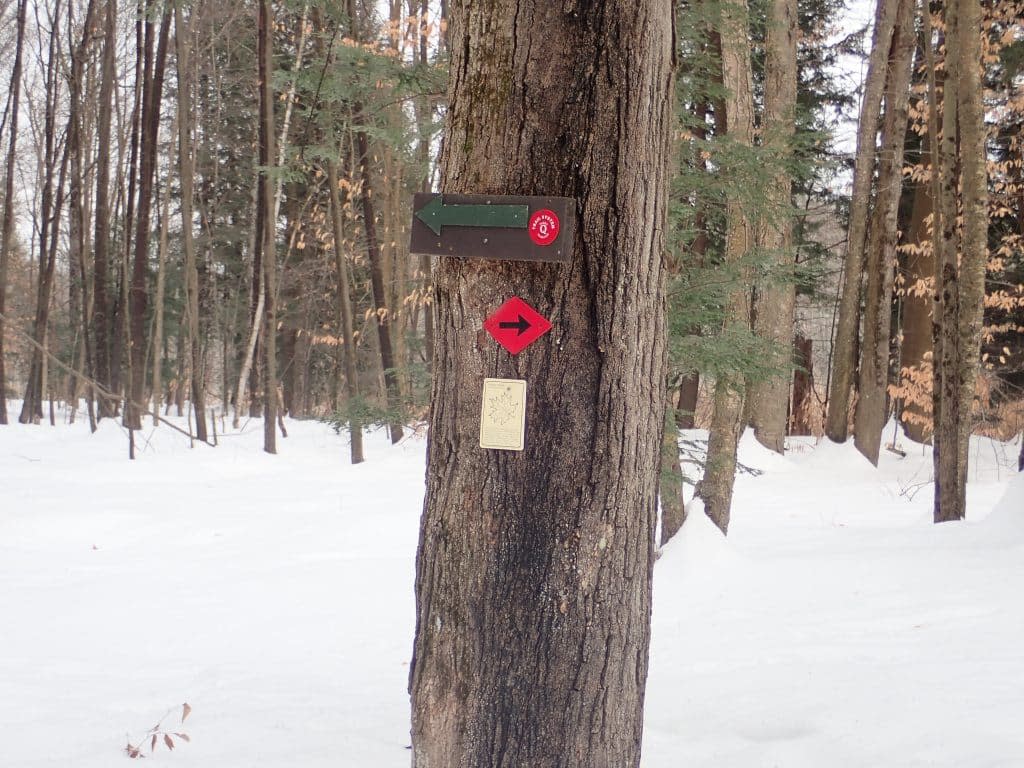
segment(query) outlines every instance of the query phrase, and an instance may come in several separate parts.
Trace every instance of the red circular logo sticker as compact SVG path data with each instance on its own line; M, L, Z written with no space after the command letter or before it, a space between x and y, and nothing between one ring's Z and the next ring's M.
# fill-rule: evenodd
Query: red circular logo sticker
M528 231L531 239L535 244L542 246L550 245L558 236L560 229L560 223L557 215L549 209L543 209L532 214L529 221Z

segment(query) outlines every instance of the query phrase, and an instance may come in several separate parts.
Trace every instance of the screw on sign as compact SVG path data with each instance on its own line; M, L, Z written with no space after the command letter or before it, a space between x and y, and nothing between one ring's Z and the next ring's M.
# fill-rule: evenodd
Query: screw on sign
M543 246L549 245L557 239L560 229L560 221L555 212L549 209L543 209L532 214L528 226L529 236L535 244Z

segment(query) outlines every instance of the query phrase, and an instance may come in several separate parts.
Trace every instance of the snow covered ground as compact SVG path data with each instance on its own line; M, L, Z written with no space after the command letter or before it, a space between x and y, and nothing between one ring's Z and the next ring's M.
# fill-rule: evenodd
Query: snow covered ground
M0 428L0 768L108 768L123 761L126 736L136 745L163 715L162 729L189 735L172 753L160 745L149 762L165 766L235 768L392 768L409 763L407 676L413 626L413 563L422 493L424 441L413 437L392 448L381 433L368 436L366 464L349 466L346 439L317 423L292 423L276 457L261 454L261 424L221 437L220 448L196 447L166 428L144 431L139 461L128 463L126 433L108 421L94 437L82 421L75 425ZM877 471L850 447L799 441L786 458L771 455L745 437L740 460L754 470L739 477L730 537L724 540L704 517L694 516L656 565L651 673L648 688L644 767L1024 766L1024 475L1015 474L1016 447L979 440L973 447L968 523L931 525L930 456L914 445L905 459L885 451ZM180 725L181 703L188 701L193 711Z

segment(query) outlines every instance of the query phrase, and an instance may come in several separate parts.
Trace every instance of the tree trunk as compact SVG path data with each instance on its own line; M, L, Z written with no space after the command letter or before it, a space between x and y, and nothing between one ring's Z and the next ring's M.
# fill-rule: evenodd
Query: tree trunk
M906 257L904 289L902 300L902 322L901 373L904 387L911 386L909 372L923 370L932 354L932 314L935 268L933 237L929 230L929 218L933 213L934 207L930 181L922 180L916 184L909 228L906 242L911 247ZM930 436L931 409L924 407L920 392L917 398L904 398L900 417L906 436L918 442L923 442ZM926 133L922 138L920 166L927 174L938 173L934 167L931 136Z
M116 75L117 21L117 0L108 0L106 4L98 113L96 174L96 193L93 262L93 302L92 325L95 350L95 378L106 391L114 391L111 365L113 328L111 315L109 277L110 266L109 257L111 212L109 202L110 182L111 118L114 111L113 92ZM114 416L116 405L102 394L98 393L98 414L100 418Z
M154 301L154 324L152 348L152 417L154 426L159 426L163 384L162 373L164 338L164 304L166 277L166 261L169 237L170 203L170 177L164 180L159 210L160 222L158 249L158 261ZM171 163L172 158L168 156L168 166L173 167Z
M372 199L372 184L369 168L370 162L367 133L361 130L356 133L358 159L362 181L362 203L367 252L371 271L371 285L375 311L375 321L385 384L387 402L390 418L389 430L392 444L401 440L403 433L399 412L401 408L401 400L398 377L391 341L392 316L387 305L383 264L376 231L375 208ZM360 122L358 106L355 111L357 126Z
M903 153L908 121L909 93L914 50L917 37L914 25L915 0L899 0L898 18L894 28L886 82L885 104L876 199L872 215L873 223L867 259L863 341L860 358L860 390L855 413L855 445L862 454L877 466L883 429L886 422L890 365L891 321L899 205L902 189Z
M334 160L327 160L327 169L336 265L339 289L339 311L346 390L350 407L349 411L350 447L351 463L356 464L364 461L362 434L362 425L356 416L354 407L359 397L351 294L344 252L344 236L337 164Z
M714 405L705 471L699 486L699 494L704 503L706 513L723 533L727 533L734 484L738 441L741 432L744 394L742 376L721 373L715 383ZM730 0L722 5L720 27L723 83L728 95L725 107L727 135L736 143L751 147L753 140L754 107L749 45L749 20L746 0ZM739 201L731 196L726 202L726 226L725 261L736 263L755 246L753 228ZM749 327L750 321L749 295L745 280L741 280L730 292L725 313L724 332Z
M260 0L258 6L258 77L260 92L260 163L264 169L261 173L263 188L262 255L265 302L263 335L264 363L264 449L266 453L276 454L276 438L278 402L276 360L276 345L277 323L276 313L277 271L275 246L276 225L273 184L268 168L275 161L274 145L275 135L272 82L273 64L272 36L273 22L269 0Z
M616 0L595 5L508 0L494 3L460 3L451 8L452 74L442 165L442 189L448 193L567 195L576 199L579 224L570 265L439 259L435 273L437 318L426 496L417 560L417 629L411 670L413 767L418 768L635 768L639 761L648 648L657 481L665 401L665 356L662 260L671 100L672 22L669 0ZM527 438L522 454L483 450L477 443L483 377L527 379ZM482 320L511 295L521 296L553 321L556 330L513 359L479 332Z
M934 518L937 523L966 517L966 488L968 472L969 440L972 429L972 409L978 365L982 329L988 232L986 127L984 121L981 36L982 32L982 13L979 0L963 0L951 23L947 17L947 60L955 54L959 59L955 72L947 67L947 88L950 77L960 77L956 101L963 220L959 249L949 247L944 276L959 256L959 268L954 287L958 291L956 324L952 329L944 329L944 345L955 347L955 369L943 373L947 381L953 379L954 384L943 391L943 398L951 392L958 402L953 410L957 417L954 435L942 428L943 443L936 446L947 458L939 457L947 468L949 454L955 445L955 488L951 489L949 476L940 477L937 463ZM957 38L954 51L948 40L952 35ZM953 106L947 93L946 109L951 111Z
M19 420L21 424L36 423L43 418L42 406L45 395L45 366L48 347L50 306L56 265L57 245L60 233L60 220L63 204L69 146L65 143L61 154L59 176L57 171L58 153L56 117L60 99L59 74L59 33L61 5L58 1L52 11L44 89L43 159L40 168L42 175L38 226L39 268L33 337L36 343L33 347L29 372Z
M193 232L194 161L192 136L193 124L191 105L190 31L185 27L180 1L176 0L174 8L176 51L178 81L177 85L179 162L181 193L182 245L183 246L186 296L186 307L190 345L191 393L194 408L197 440L207 441L205 392L206 384L202 329L200 325L199 296L199 278Z
M939 224L935 234L936 262L935 286L938 304L933 315L933 459L935 490L933 514L935 522L960 519L964 516L959 496L958 447L961 404L957 379L957 323L960 313L957 281L959 241L957 223L960 168L957 149L960 59L959 50L959 3L945 5L945 47L942 126L938 141L938 177L939 191L936 197Z
M85 195L86 179L83 158L84 135L83 95L85 59L93 25L96 1L89 0L82 27L83 31L81 41L73 47L69 84L68 152L71 169L69 188L68 278L69 296L69 327L75 328L81 316L84 284L81 279L84 269L86 232L88 227L86 218ZM86 364L82 337L76 331L74 348L78 361L73 358L67 391L70 408L70 420L74 421L78 400L79 387L78 370ZM68 21L68 38L73 38L74 5L69 8Z
M678 430L674 417L667 421L663 435L659 484L659 498L661 513L661 527L659 545L663 546L675 536L686 521L686 511L683 495L683 477L679 453Z
M6 291L10 258L13 251L14 227L14 178L17 153L17 142L19 107L22 73L22 59L27 8L27 0L20 0L17 10L15 52L9 91L10 110L9 114L10 126L4 189L4 207L0 248L0 425L6 425L9 419L6 400L6 378L4 342L5 334Z
M693 429L695 425L695 415L699 394L699 388L700 382L699 373L694 372L683 377L680 381L678 389L678 399L675 410L675 425L681 429Z
M811 408L813 404L814 390L812 340L797 334L794 344L794 357L798 366L794 373L792 403L790 418L789 435L813 435L810 418Z
M141 407L145 399L145 318L148 300L147 281L151 212L158 140L160 108L169 35L171 8L166 6L160 24L154 57L153 53L153 24L147 19L143 84L143 99L139 159L138 207L135 222L135 245L130 284L128 363L129 376L128 399L125 415L125 425L130 429L141 429Z
M772 255L773 262L783 268L791 268L794 262L793 225L791 214L791 175L786 162L792 153L790 147L796 124L797 68L796 42L798 31L797 0L771 0L766 46L764 130L766 146L772 150L773 160L778 164L766 192L770 209L758 230L759 247ZM783 453L789 403L795 302L795 282L787 275L781 282L777 280L759 289L754 326L757 335L774 343L780 374L750 382L749 409L756 439L763 445L779 453Z
M430 143L427 128L436 108L434 100L422 96L414 102L414 111L417 129L416 157L422 174L419 187L421 192L430 192ZM432 261L430 255L422 254L419 258L419 271L421 280L422 292L420 299L423 303L424 323L423 339L425 360L428 373L432 370L432 364L434 348L434 313L432 295ZM409 0L409 14L413 14L416 3L419 2L419 31L418 62L421 67L426 68L428 64L429 41L427 37L429 6L428 0ZM438 47L444 48L443 31Z
M865 82L865 89L860 111L847 247L843 270L843 284L833 357L833 365L825 433L833 442L845 442L848 436L849 404L854 375L859 324L861 288L870 193L874 171L879 117L891 41L899 0L877 0L872 47Z

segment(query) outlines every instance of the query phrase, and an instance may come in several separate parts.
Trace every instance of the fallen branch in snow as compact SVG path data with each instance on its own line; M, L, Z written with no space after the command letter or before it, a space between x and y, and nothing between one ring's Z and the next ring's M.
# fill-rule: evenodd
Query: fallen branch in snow
M1 312L0 319L4 320L6 325L20 335L49 358L57 365L67 372L77 376L88 384L100 395L114 401L121 400L120 396L108 391L98 382L79 369L65 363L26 332L11 321ZM164 424L195 442L199 442L215 448L211 442L199 440L193 435L170 422L161 418L158 412L151 412L147 406L138 403L125 397L125 402L134 406L138 409L140 416L153 416L156 421Z
M142 750L148 737L150 743L149 747L150 755L154 752L158 743L162 741L169 750L173 750L176 745L174 738L187 742L191 742L188 734L181 732L168 732L163 729L163 721L173 712L173 708L165 713L154 727L149 730L144 738L139 741L138 745L133 745L129 736L125 749L125 754L132 759L141 759L145 757ZM182 705L181 723L183 724L191 711L191 706L187 702Z

